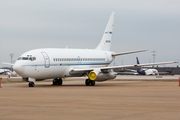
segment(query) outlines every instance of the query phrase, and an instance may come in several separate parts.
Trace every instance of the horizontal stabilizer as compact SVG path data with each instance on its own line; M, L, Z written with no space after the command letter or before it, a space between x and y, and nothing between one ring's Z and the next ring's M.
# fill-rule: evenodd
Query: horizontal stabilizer
M140 52L149 51L147 49L143 49L143 50L129 51L128 52L116 53L112 54L112 56L116 56L128 54L136 53Z

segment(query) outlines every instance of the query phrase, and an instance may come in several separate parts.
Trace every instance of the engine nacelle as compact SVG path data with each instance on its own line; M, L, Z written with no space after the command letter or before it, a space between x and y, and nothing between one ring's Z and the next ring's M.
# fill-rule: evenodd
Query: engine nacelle
M111 72L104 73L97 71L91 71L88 76L89 76L90 81L91 80L100 81L104 81L116 78L116 74L115 76L116 73L111 71Z

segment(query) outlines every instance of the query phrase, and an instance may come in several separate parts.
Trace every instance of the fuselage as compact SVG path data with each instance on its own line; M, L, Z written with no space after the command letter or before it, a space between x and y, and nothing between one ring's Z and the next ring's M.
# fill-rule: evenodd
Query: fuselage
M28 78L41 79L60 78L67 77L71 77L73 76L69 73L71 69L86 68L95 68L108 66L113 60L115 58L111 55L115 52L92 49L70 49L50 48L45 48L43 49L37 49L29 51L21 55L16 62L14 66L14 70L17 71L15 72L24 78Z

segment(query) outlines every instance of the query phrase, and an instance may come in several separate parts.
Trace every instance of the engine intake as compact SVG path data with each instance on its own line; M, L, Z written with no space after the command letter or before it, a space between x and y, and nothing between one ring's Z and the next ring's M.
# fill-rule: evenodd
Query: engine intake
M88 76L89 76L90 81L91 80L100 81L104 81L116 78L116 76L114 72L112 72L104 73L95 71L91 71Z

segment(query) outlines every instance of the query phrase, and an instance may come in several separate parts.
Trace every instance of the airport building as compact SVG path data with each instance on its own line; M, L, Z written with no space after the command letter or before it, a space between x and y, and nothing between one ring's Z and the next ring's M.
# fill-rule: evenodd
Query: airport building
M168 72L170 76L171 75L180 75L180 67L155 67L153 68L158 70L158 72ZM151 68L152 68L152 67L151 66Z

